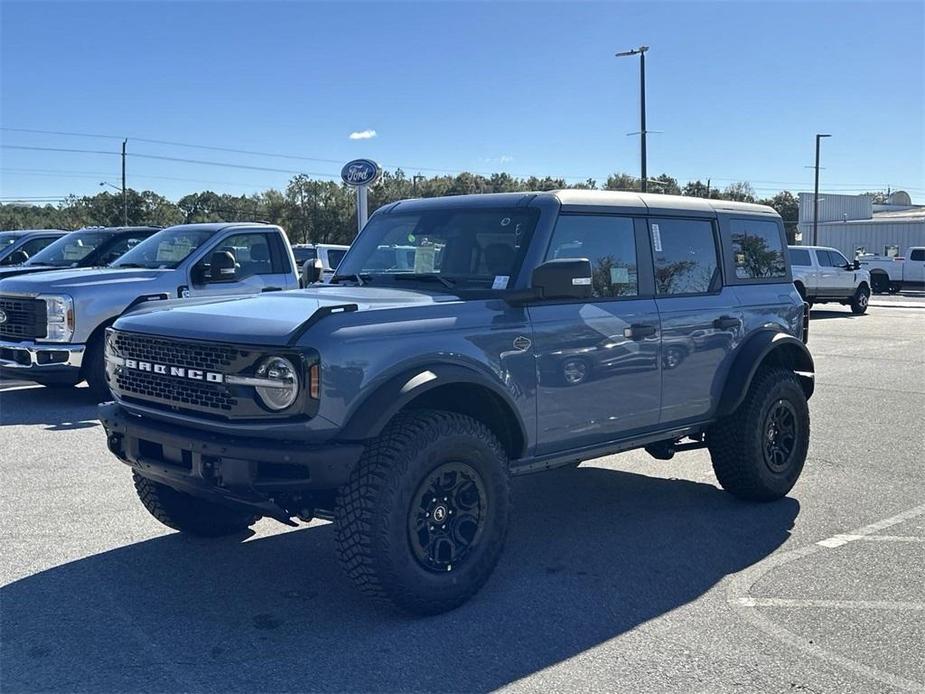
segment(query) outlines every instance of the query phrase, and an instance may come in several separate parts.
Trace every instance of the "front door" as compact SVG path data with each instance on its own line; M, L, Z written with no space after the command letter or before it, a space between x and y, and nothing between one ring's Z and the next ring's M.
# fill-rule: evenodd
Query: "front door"
M661 218L649 220L655 268L656 302L661 323L662 407L661 423L670 424L701 420L711 415L720 397L723 379L737 334L741 336L743 314L733 289L723 287L714 222L708 219Z
M188 291L189 296L232 295L238 294L245 295L278 289L292 288L294 280L288 258L279 247L281 243L277 234L260 231L250 231L242 230L226 236L211 245L191 270ZM210 264L213 254L218 252L229 253L234 260L234 273L227 277L213 275Z
M584 258L591 260L593 297L587 300L537 303L528 309L534 332L533 347L537 373L537 454L541 454L609 441L623 435L657 425L660 405L659 320L651 288L651 271L645 273L638 249L643 250L646 265L650 262L646 249L638 247L645 242L644 226L640 223L639 230L631 217L562 214L558 221L545 259Z

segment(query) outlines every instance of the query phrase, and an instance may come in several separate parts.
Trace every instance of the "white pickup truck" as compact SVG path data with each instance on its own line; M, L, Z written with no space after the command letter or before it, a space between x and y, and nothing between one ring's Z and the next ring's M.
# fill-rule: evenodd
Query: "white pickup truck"
M788 246L794 283L802 298L811 305L817 303L837 302L849 306L854 314L862 314L866 312L871 292L871 280L869 272L865 269L861 269L857 261L851 262L838 250L830 247L808 246Z
M867 254L859 256L860 265L870 272L873 293L895 293L903 289L916 288L925 288L925 246L906 248L906 255L890 257Z

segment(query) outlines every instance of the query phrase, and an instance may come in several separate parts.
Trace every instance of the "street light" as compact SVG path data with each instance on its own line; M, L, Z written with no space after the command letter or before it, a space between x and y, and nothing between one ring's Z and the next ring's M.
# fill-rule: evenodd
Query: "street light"
M615 57L623 57L636 55L640 55L640 124L641 146L641 174L640 179L642 192L647 192L646 142L646 136L647 132L646 128L645 85L645 52L650 48L647 46L641 46L638 48L616 53Z
M122 193L123 201L123 226L128 226L127 210L126 193L124 186L120 188L120 187L110 183L106 181L102 181L99 183L100 187L108 186Z
M831 134L819 134L817 133L815 137L815 177L813 217L813 246L817 245L817 223L818 213L819 191L820 148L821 139L831 137Z

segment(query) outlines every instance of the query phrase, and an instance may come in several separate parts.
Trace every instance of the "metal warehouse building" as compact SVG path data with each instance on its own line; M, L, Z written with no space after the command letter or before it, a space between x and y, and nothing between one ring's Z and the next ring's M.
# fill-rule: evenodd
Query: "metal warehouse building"
M908 246L925 246L925 206L912 204L910 196L901 190L891 194L886 204L874 204L870 195L820 194L818 204L818 245L834 247L851 259L858 251L890 256L903 253ZM798 230L803 245L813 245L813 193L800 193Z

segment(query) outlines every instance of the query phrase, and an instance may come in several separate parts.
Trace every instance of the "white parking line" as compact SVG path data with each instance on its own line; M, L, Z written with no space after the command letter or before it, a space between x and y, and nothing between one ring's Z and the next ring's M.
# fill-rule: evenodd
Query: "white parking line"
M917 603L897 608L898 603L886 602L893 607L874 607L875 601L851 601L801 600L793 601L775 598L755 598L750 595L751 588L764 576L773 569L803 558L859 540L871 539L875 533L925 514L925 504L846 533L841 533L811 545L774 555L749 567L732 578L727 587L727 601L746 621L775 639L818 659L840 667L846 670L904 691L925 692L925 685L855 661L849 658L827 650L792 632L765 616L757 607L861 607L865 609L924 609Z
M925 603L918 602L890 601L842 600L807 599L760 598L756 597L742 597L737 599L736 604L747 607L806 607L852 609L906 610L925 610Z

